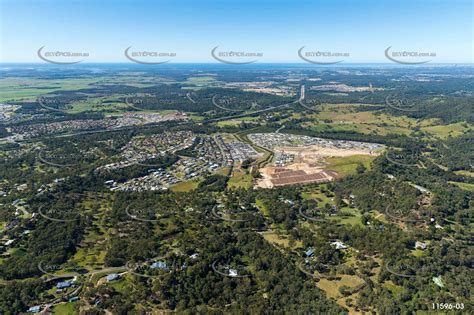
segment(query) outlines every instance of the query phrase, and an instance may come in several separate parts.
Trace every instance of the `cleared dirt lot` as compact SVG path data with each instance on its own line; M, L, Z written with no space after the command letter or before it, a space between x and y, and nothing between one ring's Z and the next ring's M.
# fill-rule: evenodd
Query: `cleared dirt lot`
M338 175L337 173L323 170L319 167L310 166L308 163L294 163L283 167L276 167L272 166L261 169L262 179L257 181L257 187L266 188L270 188L276 186L311 183L321 183L330 181L335 179Z
M322 147L314 145L306 147L281 147L275 148L275 151L282 152L286 154L295 155L294 162L283 166L268 166L260 170L262 178L256 181L256 186L262 188L271 188L277 186L313 183L322 183L331 181L341 176L337 172L325 169L327 164L325 160L330 157L347 157L357 155L377 156L381 153L369 150L359 149L334 148Z

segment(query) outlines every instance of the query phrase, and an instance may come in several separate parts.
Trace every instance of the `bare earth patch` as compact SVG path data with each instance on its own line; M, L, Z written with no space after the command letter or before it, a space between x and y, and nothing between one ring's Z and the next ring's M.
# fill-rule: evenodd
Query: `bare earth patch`
M331 148L314 145L305 147L280 147L275 149L275 151L294 156L294 162L283 166L269 166L261 169L260 171L262 178L256 181L256 186L260 188L270 188L278 186L297 184L318 183L322 183L331 181L339 177L340 173L330 170L324 170L327 164L325 160L330 157L347 157L357 155L361 155L376 156L380 154L380 151L373 151L368 149L344 148Z

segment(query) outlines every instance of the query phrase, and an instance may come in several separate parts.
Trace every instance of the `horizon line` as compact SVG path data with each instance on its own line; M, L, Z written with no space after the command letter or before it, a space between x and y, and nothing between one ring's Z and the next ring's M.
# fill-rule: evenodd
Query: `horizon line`
M304 65L314 67L340 67L344 65L379 65L410 66L426 67L432 65L474 65L474 62L433 62L421 64L401 64L393 62L352 62L333 64L314 64L302 62L287 62L283 61L269 62L257 62L249 64L228 64L217 62L173 62L158 64L141 64L132 62L120 61L109 62L105 61L87 62L82 62L74 64L55 64L44 62L29 62L0 62L0 65L39 65L62 66L74 66L87 65L108 64L131 65L144 66L142 67L151 66L189 65L191 64L200 65L211 65L234 66L244 66L267 65Z

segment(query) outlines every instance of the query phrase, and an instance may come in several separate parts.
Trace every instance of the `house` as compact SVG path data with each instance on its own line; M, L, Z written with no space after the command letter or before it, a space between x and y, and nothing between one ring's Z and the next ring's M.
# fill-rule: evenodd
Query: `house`
M332 242L331 245L335 247L335 248L339 250L342 249L346 249L348 248L345 244L340 241L334 241L336 242Z
M120 275L115 273L112 274L108 275L107 276L106 278L107 282L109 282L120 279Z
M188 257L192 258L190 259L195 259L200 255L198 253L194 253Z
M41 307L39 304L38 306L34 306L30 307L27 311L29 313L39 313L41 311Z
M228 275L232 277L237 277L238 275L238 274L237 270L233 269L229 269L228 271Z
M415 249L419 249L424 250L427 248L427 244L423 242L417 241L415 243Z
M308 257L310 257L314 255L314 250L312 248L308 248L305 252L305 256Z
M155 262L149 267L152 269L159 269L163 270L168 271L169 269L166 263L167 262L161 261L157 262Z
M444 288L444 284L441 276L437 276L439 277L433 277L432 279L434 283L438 286L442 288Z
M69 302L74 302L79 300L79 297L77 296L73 296L75 297L71 297L69 300Z
M73 283L73 281L70 280L66 281L57 283L56 287L58 288L56 289L62 289L71 287L71 286Z
M12 202L12 206L20 205L24 203L25 202L20 199L17 199Z

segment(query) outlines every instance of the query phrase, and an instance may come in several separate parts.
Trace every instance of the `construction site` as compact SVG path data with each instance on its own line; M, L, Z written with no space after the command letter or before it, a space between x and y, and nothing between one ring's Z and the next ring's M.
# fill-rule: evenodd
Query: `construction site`
M269 133L267 134L255 134L248 136L252 141L273 151L275 154L272 164L259 170L262 177L256 181L256 186L262 188L271 188L277 186L316 183L323 183L332 181L342 176L336 171L331 169L327 162L328 158L336 157L343 158L359 155L376 156L382 151L383 146L376 144L350 141L330 140L305 136Z

